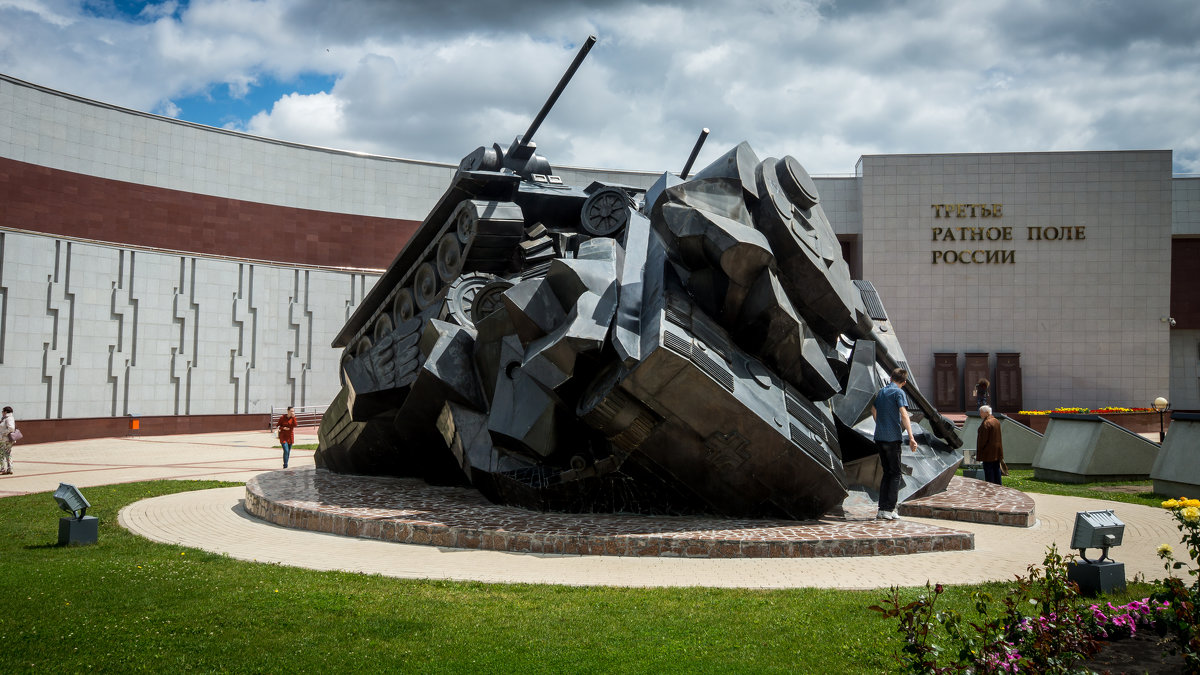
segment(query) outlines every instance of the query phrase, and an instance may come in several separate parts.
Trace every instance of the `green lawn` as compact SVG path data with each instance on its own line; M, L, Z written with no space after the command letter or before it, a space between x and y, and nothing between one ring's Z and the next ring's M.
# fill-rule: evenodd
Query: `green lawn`
M1167 497L1153 494L1153 486L1151 480L1135 481L1105 482L1082 484L1068 484L1035 479L1032 469L1015 469L1002 479L1005 486L1026 492L1042 493L1110 500L1127 503L1141 504L1158 508ZM1142 489L1136 492L1123 490L1135 486ZM1121 490L1104 489L1120 486Z
M149 496L231 484L212 482L157 481L85 489L93 514L100 518L100 542L94 546L63 548L56 546L58 509L48 493L0 499L0 671L79 671L396 672L854 672L875 673L893 669L892 653L900 646L896 625L867 610L883 593L802 589L784 591L578 588L402 580L243 562L187 548L152 543L120 529L116 517L120 507ZM973 587L955 587L944 596L945 606L967 611ZM994 593L1003 594L1004 584L990 584Z

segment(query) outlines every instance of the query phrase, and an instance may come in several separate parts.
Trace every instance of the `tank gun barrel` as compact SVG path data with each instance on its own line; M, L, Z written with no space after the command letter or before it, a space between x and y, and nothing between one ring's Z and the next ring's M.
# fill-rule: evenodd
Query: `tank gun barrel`
M597 39L594 35L590 35L581 47L575 58L536 116L531 123L525 134L521 136L521 145L526 146L531 142L534 135L570 81Z
M686 180L695 161L709 133L709 128L703 128L684 166L680 175L681 179Z

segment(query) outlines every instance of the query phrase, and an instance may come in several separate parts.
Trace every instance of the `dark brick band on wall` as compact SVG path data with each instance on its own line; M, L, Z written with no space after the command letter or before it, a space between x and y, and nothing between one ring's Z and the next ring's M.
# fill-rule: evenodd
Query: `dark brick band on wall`
M58 441L130 436L152 436L241 431L269 431L271 423L271 414L263 414L118 417L27 420L18 419L18 427L22 432L21 445ZM135 419L138 429L132 429Z
M0 225L44 233L128 245L304 265L385 269L419 225L417 221L325 212L216 197L101 178L0 158Z

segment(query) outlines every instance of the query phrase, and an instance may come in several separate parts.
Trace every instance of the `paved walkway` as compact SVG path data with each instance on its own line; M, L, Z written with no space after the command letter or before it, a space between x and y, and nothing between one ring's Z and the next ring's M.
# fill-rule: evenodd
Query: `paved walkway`
M648 587L693 586L760 588L820 587L852 589L923 585L926 581L958 584L1010 579L1043 560L1046 546L1054 541L1066 553L1076 511L1112 508L1127 525L1123 545L1112 552L1125 566L1128 579L1139 573L1151 578L1164 574L1154 549L1161 543L1178 542L1178 533L1164 509L1049 495L1035 495L1039 523L1031 528L912 519L974 532L976 549L971 551L857 558L755 559L703 559L544 555L442 548L345 537L281 527L257 520L244 511L242 487L165 495L129 506L121 512L121 525L153 540L227 554L235 558L329 570L342 570L406 578L452 579L491 582Z
M162 436L106 438L34 444L15 444L12 455L14 474L0 477L0 497L55 490L62 481L81 487L159 479L245 481L258 474L282 468L282 452L272 432L258 431ZM313 450L293 450L289 467L313 467ZM302 444L316 444L316 428L296 429L296 442Z
M168 495L134 503L120 513L121 525L152 540L227 554L234 558L320 569L343 570L399 577L577 585L668 586L879 588L891 585L922 585L926 582L965 583L1010 579L1043 559L1046 546L1055 542L1066 553L1076 511L1110 508L1127 524L1123 545L1112 552L1126 567L1127 579L1139 573L1153 579L1165 573L1154 551L1160 543L1177 544L1179 535L1166 511L1156 508L1035 493L1038 523L1030 529L962 522L950 526L975 533L974 551L862 558L814 559L703 559L564 556L453 549L375 541L284 528L251 518L243 509L244 488L236 487ZM160 478L241 480L281 467L273 436L264 431L131 439L104 439L17 446L14 450L15 475L0 478L0 496L53 490L61 480L81 487ZM312 465L312 451L293 452L296 467Z

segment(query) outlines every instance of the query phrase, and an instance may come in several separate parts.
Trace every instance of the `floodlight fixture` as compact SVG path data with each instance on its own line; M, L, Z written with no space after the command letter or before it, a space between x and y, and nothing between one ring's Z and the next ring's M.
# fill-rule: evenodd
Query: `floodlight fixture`
M96 543L98 537L98 519L94 516L87 516L86 511L91 505L74 484L61 483L53 495L60 508L72 516L59 518L59 545L84 544Z
M1125 524L1117 518L1112 510L1077 511L1072 537L1071 548L1078 550L1080 558L1087 564L1101 563L1108 559L1109 548L1121 545ZM1087 548L1102 548L1102 555L1097 561L1089 560L1085 554Z
M74 484L60 483L59 487L53 495L62 510L72 514L78 520L82 520L86 514L86 509L91 506L87 500Z

